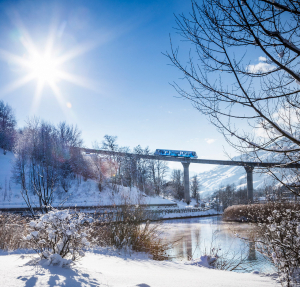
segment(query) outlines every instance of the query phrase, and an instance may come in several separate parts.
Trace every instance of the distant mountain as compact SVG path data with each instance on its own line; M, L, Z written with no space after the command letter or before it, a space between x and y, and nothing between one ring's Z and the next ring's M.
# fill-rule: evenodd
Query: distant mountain
M201 186L201 194L210 194L216 190L221 186L225 186L229 184L235 184L237 188L246 186L246 172L244 167L232 166L227 166L221 165L216 167L209 171L198 174L198 176ZM267 184L272 184L272 177L267 174L262 174L256 173L254 168L253 179L253 183L254 189L263 187ZM267 162L270 157L270 153L261 153L260 156L263 161ZM232 159L238 161L242 158L238 156Z

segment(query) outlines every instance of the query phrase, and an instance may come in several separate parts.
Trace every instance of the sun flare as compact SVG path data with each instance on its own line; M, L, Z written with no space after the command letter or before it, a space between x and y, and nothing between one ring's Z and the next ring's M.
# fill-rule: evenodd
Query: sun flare
M57 39L57 30L54 26L50 29L50 33L47 39L44 47L36 46L29 33L21 22L19 22L20 30L24 32L20 38L20 42L24 49L23 55L21 56L0 48L0 58L15 66L19 67L18 71L20 71L24 74L19 78L3 87L0 91L1 94L9 93L23 86L32 81L36 81L36 88L32 105L34 110L38 106L45 86L49 86L61 106L71 108L72 105L66 103L58 85L59 82L64 81L98 92L97 84L90 80L66 71L64 68L68 67L66 63L96 47L98 45L97 42L84 43L62 53L63 49L60 43L56 43Z

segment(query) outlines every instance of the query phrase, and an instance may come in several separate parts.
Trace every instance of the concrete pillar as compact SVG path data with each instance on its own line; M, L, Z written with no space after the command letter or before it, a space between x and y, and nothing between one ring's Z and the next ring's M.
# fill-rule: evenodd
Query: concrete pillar
M184 194L186 203L189 205L190 201L190 193L189 186L190 188L189 179L189 167L190 163L188 162L182 162L182 164L184 168Z
M247 195L248 203L251 204L253 203L253 171L254 167L252 166L244 166L245 169L247 173Z

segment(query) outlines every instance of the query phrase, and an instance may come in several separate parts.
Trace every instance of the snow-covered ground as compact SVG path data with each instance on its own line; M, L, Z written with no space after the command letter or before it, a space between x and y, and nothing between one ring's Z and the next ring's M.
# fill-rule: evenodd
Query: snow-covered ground
M261 287L282 286L269 276L257 274L238 273L226 271L222 271L196 266L188 262L154 261L150 259L144 254L140 254L124 255L114 251L102 250L97 250L92 252L87 252L86 256L69 268L63 268L56 266L48 266L34 263L34 259L37 255L18 252L8 255L4 252L0 253L0 286L6 287L61 286L69 287L90 286L97 286L158 287L162 286L171 287L197 287L201 286L214 287L242 287Z

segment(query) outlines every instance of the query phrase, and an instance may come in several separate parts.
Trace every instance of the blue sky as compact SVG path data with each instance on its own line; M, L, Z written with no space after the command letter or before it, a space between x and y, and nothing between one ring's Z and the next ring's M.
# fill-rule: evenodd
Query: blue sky
M169 33L185 53L189 47L179 42L174 29L175 23L174 14L190 12L190 1L46 1L0 1L0 37L0 97L11 105L15 111L19 127L23 126L28 118L35 116L54 123L66 121L70 124L76 124L82 132L85 146L91 148L94 141L101 142L105 134L118 136L119 145L133 147L139 145L152 149L161 148L189 150L197 151L199 158L225 159L224 149L234 156L234 151L230 148L208 120L192 107L190 102L178 97L177 93L169 83L176 81L180 83L181 74L174 68L162 53L170 50ZM41 54L47 45L47 39L53 39L52 54L53 59L68 55L70 59L62 63L58 68L73 76L71 82L64 79L56 79L56 92L46 82L37 98L36 94L38 79L34 78L19 87L14 86L15 80L24 78L29 72L15 63L11 55L27 58L26 40L28 36ZM201 171L211 167L200 165L190 167L192 172ZM174 164L173 168L182 168Z

